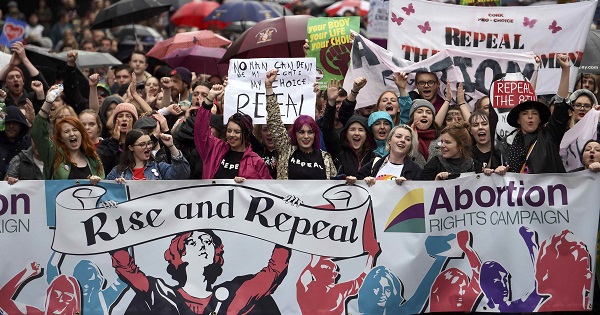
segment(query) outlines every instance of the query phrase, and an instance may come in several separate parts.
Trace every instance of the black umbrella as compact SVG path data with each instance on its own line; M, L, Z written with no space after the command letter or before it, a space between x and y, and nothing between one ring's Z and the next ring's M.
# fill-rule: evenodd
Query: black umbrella
M600 74L600 30L589 30L583 55L579 70L580 73L587 73Z
M165 0L122 0L100 11L97 15L92 25L91 29L97 29L110 28L133 23L151 18L169 10L172 4Z
M65 60L62 60L55 55L51 54L46 50L40 47L31 45L25 45L25 51L26 55L30 61L43 75L48 83L48 84L52 85L58 77L59 78L65 72L67 64Z

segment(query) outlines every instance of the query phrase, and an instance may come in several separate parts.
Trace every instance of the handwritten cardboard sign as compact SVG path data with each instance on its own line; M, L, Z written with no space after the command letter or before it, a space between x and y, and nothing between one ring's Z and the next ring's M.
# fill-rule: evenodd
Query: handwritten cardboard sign
M267 71L274 69L279 70L277 78L273 85L274 93L277 95L283 122L290 125L300 115L309 115L314 117L315 109L316 95L313 91L313 86L316 81L316 66L314 58L264 58L260 59L232 59L229 64L228 85L225 93L224 120L236 113L240 112L250 115L253 119L253 124L266 124L266 95L264 83Z

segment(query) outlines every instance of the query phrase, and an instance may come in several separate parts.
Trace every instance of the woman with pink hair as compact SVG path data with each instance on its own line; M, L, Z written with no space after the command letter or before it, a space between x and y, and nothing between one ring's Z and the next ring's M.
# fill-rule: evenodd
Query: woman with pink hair
M288 133L282 121L278 102L272 86L278 74L278 70L272 69L266 73L265 85L267 100L267 124L275 142L276 147L279 154L279 159L277 167L277 179L330 179L338 174L332 158L330 154L320 149L320 131L316 123L312 117L305 115L301 115L297 117Z

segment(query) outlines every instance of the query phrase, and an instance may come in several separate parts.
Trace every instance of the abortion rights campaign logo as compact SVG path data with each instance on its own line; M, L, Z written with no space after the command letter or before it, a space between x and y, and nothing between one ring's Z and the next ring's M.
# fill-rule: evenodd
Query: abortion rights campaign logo
M384 231L387 232L398 232L421 233L425 233L425 216L424 193L424 188L419 188L410 191L396 204L386 224Z

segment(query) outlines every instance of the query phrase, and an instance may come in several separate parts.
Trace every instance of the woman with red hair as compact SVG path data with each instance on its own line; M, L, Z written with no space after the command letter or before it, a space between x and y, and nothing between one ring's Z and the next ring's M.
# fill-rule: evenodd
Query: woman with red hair
M174 286L167 285L163 279L146 276L136 265L134 259L125 248L112 253L112 264L120 278L130 286L136 294L125 313L130 314L281 314L271 295L283 280L286 274L291 250L276 244L266 267L255 274L243 275L217 285L214 284L223 271L224 259L224 247L221 239L211 230L196 230L178 234L172 239L169 247L165 252L164 257L168 264L167 271L178 284Z
M34 121L32 128L31 135L35 142L36 146L44 164L43 174L45 179L89 179L94 185L105 176L103 167L101 161L89 136L85 128L78 118L69 116L58 121L55 126L53 138L50 140L49 125L49 113L55 94L51 92L58 87L54 85L49 91L45 101Z

